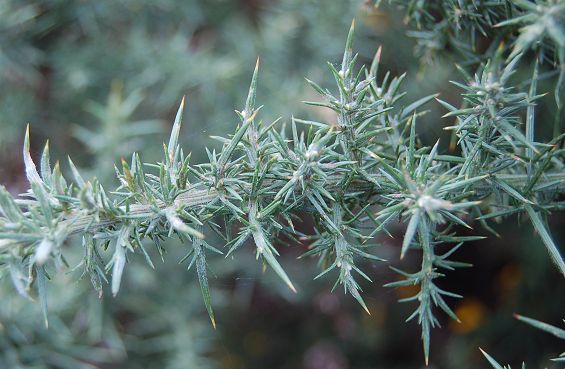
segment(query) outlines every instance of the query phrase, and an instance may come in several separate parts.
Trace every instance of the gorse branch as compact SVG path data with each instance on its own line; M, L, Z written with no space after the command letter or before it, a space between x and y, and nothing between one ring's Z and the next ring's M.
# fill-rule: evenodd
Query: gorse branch
M531 110L537 99L536 72L527 93L509 85L509 79L520 61L520 52L506 60L498 56L482 66L474 79L459 84L467 105L461 109L442 102L456 122L450 128L457 138L460 154L443 154L437 141L432 147L421 144L415 131L421 107L438 96L433 94L410 103L403 102L402 76L377 78L380 48L371 67L356 69L357 56L353 52L354 25L350 27L341 66L328 65L337 85L336 93L308 80L323 99L311 103L334 111L337 124L292 118L289 129L274 122L267 124L259 119L260 107L256 106L259 60L256 66L243 110L237 112L238 124L232 136L216 137L222 148L207 150L208 162L193 165L179 144L185 101L181 102L161 163L145 164L136 152L116 170L119 186L109 193L96 179L85 181L69 158L71 179L64 178L58 161L52 168L47 144L37 169L30 153L29 130L26 134L23 153L30 189L17 199L0 187L0 257L18 292L26 297L35 287L47 320L46 277L66 264L63 244L73 235L81 235L85 255L80 265L99 293L109 275L112 294L118 294L130 254L141 253L150 267L154 267L148 247L152 244L160 255L165 250L161 240L175 237L182 241L189 269L194 266L208 315L216 326L206 262L215 254L229 256L252 243L257 257L294 292L298 290L280 262L278 240L282 235L297 242L297 238L313 240L303 257L317 257L322 270L318 277L337 274L337 282L368 311L358 279L372 280L361 268L365 262L385 262L373 252L374 237L399 220L407 225L399 257L418 249L422 251L421 269L412 273L396 269L403 279L387 286L419 285L419 293L405 301L418 304L413 315L421 326L425 358L428 363L431 329L439 325L437 307L457 320L446 299L462 297L436 286L443 272L470 265L450 259L465 242L483 238L457 235L458 227L472 228L474 218L491 231L488 219L520 213L528 215L560 271L565 275L565 264L547 228L545 216L564 207L558 196L565 191L562 134L547 143L534 142L535 118ZM298 210L311 213L315 226L315 233L307 236L296 229ZM205 235L215 231L226 240L224 249L208 244ZM527 133L521 132L522 113L527 113ZM438 244L446 244L448 251L440 255L436 249ZM236 236L227 230L231 225L237 225Z
M532 49L536 55L536 59L549 65L553 68L558 77L555 81L554 95L557 106L561 109L563 105L562 99L565 82L565 34L562 27L565 22L565 4L559 0L539 0L535 1L521 0L497 0L485 2L479 2L472 0L444 1L398 0L387 1L406 9L405 22L416 29L407 33L416 40L416 52L424 64L433 65L437 59L450 58L464 65L480 63L492 58L502 50L510 59ZM382 1L376 0L376 6Z

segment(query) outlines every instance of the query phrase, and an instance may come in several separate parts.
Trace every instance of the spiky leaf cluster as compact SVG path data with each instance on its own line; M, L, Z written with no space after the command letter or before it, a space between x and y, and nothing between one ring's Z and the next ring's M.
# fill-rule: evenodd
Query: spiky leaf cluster
M503 48L511 59L530 50L534 51L537 59L549 66L559 77L555 83L555 97L558 107L562 104L562 89L565 77L565 27L565 5L560 0L541 0L531 1L527 0L511 1L506 0L486 1L464 0L432 1L410 0L390 0L389 2L403 8L406 14L405 22L417 28L408 34L417 40L416 52L426 64L433 64L439 56L458 55L455 60L465 65L480 63L494 57L499 48Z
M310 103L333 110L334 121L313 121L292 118L289 127L276 121L267 125L259 119L260 107L256 106L259 62L255 68L245 105L238 113L233 136L218 138L220 146L207 151L209 162L191 165L190 158L178 144L185 102L181 102L162 161L155 164L144 163L136 152L116 170L119 186L110 193L96 180L86 181L69 159L71 178L64 179L58 162L51 168L48 144L44 150L38 170L30 153L29 134L25 140L23 153L30 190L16 199L0 188L0 257L2 268L10 274L17 290L26 297L35 287L47 320L46 280L51 273L66 267L65 246L75 234L81 237L85 255L77 268L82 268L100 294L107 280L114 296L119 292L123 274L133 253L141 254L153 269L151 246L162 256L166 250L162 240L176 237L186 249L185 262L196 271L207 313L215 326L207 262L215 254L233 256L249 244L262 264L272 270L292 291L298 291L280 261L281 238L310 240L305 256L318 258L322 276L337 275L336 285L341 285L366 309L359 277L371 282L362 265L382 259L373 253L374 238L399 222L407 225L399 256L418 250L422 253L421 267L415 272L397 270L403 279L388 286L419 285L420 291L408 301L418 304L413 315L421 326L425 356L428 361L431 329L439 325L438 308L457 320L446 299L461 296L438 287L437 281L445 271L468 265L450 259L463 242L480 238L457 236L458 226L470 228L475 217L488 227L487 219L519 213L527 214L561 271L565 272L564 262L546 227L545 215L564 206L557 197L564 189L562 135L545 144L535 142L533 107L537 98L535 74L528 92L508 87L508 79L515 68L518 56L507 63L498 58L483 66L475 79L461 85L466 106L459 109L443 103L457 119L454 129L461 154L443 154L438 143L430 147L419 141L415 125L423 105L437 97L433 94L406 104L401 86L404 76L377 78L380 49L369 69L357 67L352 47L354 28L352 24L341 65L328 64L337 85L334 91L309 81L321 99ZM297 230L298 214L310 214L316 230L308 236ZM214 232L224 240L224 247L209 244L205 236ZM526 133L522 133L520 113L526 114ZM439 253L440 244L448 251Z

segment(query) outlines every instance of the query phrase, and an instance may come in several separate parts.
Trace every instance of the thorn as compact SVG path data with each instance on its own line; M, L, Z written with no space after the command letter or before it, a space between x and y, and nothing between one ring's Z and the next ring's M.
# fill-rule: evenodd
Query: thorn
M355 29L355 19L353 19L348 34L345 48L346 50L346 54L345 52L344 57L348 54L350 54L352 50L353 41L353 37ZM350 66L346 65L342 65L343 72L345 73L345 70ZM345 61L348 59L347 58L343 60ZM347 62L348 63L351 61L349 60ZM351 55L349 55L350 59Z
M514 313L513 316L515 319L521 319L522 317L522 316L516 313Z
M377 63L380 63L381 60L382 46L383 45L379 46L376 52L374 59Z
M256 71L259 69L260 61L260 56L257 56L255 68L255 72Z
M26 127L26 131L25 136L26 137L25 142L27 142L29 145L29 139L30 127L30 123L28 123Z
M401 250L400 259L401 260L403 260L409 247L404 250Z
M212 325L214 330L216 330L217 326L216 327L216 322L214 317L210 317Z
M30 148L30 124L28 123L26 127L26 130L24 140L24 155L26 152L29 156Z
M293 282L289 282L288 285L291 290L295 293L297 293L297 291L293 284L291 283Z
M28 123L26 130L24 141L23 157L25 168L26 177L30 183L37 183L42 184L43 182L37 170L30 153L30 124Z
M26 130L24 140L24 150L28 151L29 153L30 145L30 137L29 139L30 133L30 124L28 123L26 127Z

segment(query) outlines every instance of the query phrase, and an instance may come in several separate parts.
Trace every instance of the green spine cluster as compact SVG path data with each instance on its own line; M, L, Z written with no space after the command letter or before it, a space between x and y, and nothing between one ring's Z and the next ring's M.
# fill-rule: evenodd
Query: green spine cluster
M22 150L30 189L17 199L0 187L0 259L21 296L38 295L47 322L46 280L53 270L59 270L67 264L63 244L73 235L81 236L85 254L79 266L101 295L103 282L110 280L112 294L117 295L130 253L142 253L150 267L154 267L147 246L152 245L162 255L162 239L178 236L186 244L188 268L195 266L206 308L215 326L206 260L214 254L233 255L240 248L252 243L258 259L294 291L298 290L278 259L277 239L284 235L293 241L303 237L312 241L305 257L317 257L322 270L318 277L337 274L337 282L367 310L357 278L372 279L360 268L361 260L384 262L373 250L375 236L399 220L406 224L400 257L413 250L422 250L421 269L414 272L397 270L403 279L386 286L419 285L419 293L403 301L416 304L413 316L421 326L425 357L428 362L431 329L439 325L437 308L457 320L447 300L462 297L438 287L436 282L447 271L468 265L450 258L464 242L482 238L456 235L457 226L470 227L473 219L494 233L488 219L518 214L527 215L561 273L565 274L565 263L544 222L548 213L564 209L557 197L564 192L563 133L544 143L535 141L535 103L537 98L538 65L534 67L528 92L511 85L510 78L522 58L525 47L515 48L505 61L502 50L465 83L458 83L465 101L462 109L440 101L455 120L451 128L459 150L448 154L441 153L439 142L427 147L417 138L416 129L422 106L438 98L435 94L405 104L401 77L378 76L380 49L370 68L356 68L357 56L352 50L354 28L352 24L341 65L328 64L337 86L334 92L308 80L322 100L308 103L334 111L336 122L309 121L293 118L289 127L278 122L262 123L256 101L259 62L255 69L244 108L236 113L239 121L233 135L217 138L222 148L207 151L209 162L194 165L178 143L185 103L181 102L161 163L145 164L136 152L116 170L120 186L109 193L96 179L86 181L69 158L72 180L64 178L58 161L52 168L48 144L44 149L38 169L30 155L29 130ZM307 236L296 229L298 210L313 213L315 233ZM212 231L225 240L225 248L208 244L204 236ZM450 250L440 255L439 244L446 244ZM231 235L231 224L238 224L237 234ZM526 130L521 129L523 113L526 117Z

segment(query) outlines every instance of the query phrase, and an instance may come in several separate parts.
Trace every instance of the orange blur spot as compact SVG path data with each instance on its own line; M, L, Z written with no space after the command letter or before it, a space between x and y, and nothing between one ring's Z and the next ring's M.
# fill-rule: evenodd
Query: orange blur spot
M461 324L454 321L450 321L450 329L459 334L467 334L479 328L485 319L487 311L486 308L482 302L475 298L466 298L456 307L454 311L460 320Z

